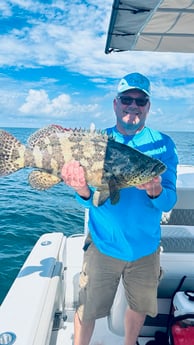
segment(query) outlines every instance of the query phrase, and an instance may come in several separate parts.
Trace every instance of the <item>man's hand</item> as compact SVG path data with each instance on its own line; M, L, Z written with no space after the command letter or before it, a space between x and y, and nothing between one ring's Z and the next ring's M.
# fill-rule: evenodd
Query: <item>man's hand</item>
M62 167L61 174L62 178L66 184L74 189L79 195L85 199L89 199L90 195L90 190L87 184L83 167L80 165L78 161L72 161L68 163L67 163Z
M152 179L152 180L146 183L136 186L138 189L142 190L146 190L146 193L152 198L156 197L160 195L162 191L162 187L161 183L162 179L161 176L159 176Z

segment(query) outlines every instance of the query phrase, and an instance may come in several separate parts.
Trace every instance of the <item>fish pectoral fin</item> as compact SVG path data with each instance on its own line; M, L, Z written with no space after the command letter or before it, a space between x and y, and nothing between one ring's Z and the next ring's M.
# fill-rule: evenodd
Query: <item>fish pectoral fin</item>
M36 171L32 171L29 176L28 179L29 182L32 187L33 188L39 190L44 190L48 189L53 186L61 182L61 179L56 176L46 172L37 170Z
M97 190L94 192L93 199L93 205L97 207L103 205L104 203L109 197L110 196L108 188L106 191L106 189L104 190Z
M119 190L117 186L117 184L114 178L111 178L109 182L109 192L110 196L111 204L114 205L118 202L120 198L120 194Z

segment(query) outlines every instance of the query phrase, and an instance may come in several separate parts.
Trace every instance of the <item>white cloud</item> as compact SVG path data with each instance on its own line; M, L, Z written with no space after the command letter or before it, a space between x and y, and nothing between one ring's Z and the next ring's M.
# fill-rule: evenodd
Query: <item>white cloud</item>
M8 4L6 0L1 0L0 5L0 12L2 16L7 17L11 16L12 14L11 8L9 4Z
M188 68L194 71L194 60L191 54L179 54L131 52L127 52L105 55L104 50L111 10L112 0L98 1L98 2L91 0L86 3L76 0L70 1L56 1L51 4L45 2L28 0L14 0L0 4L3 12L11 15L12 5L19 6L21 12L21 20L23 14L26 19L23 27L15 28L13 20L13 29L9 30L6 34L0 36L0 44L1 48L0 65L7 66L29 67L46 66L64 66L73 72L78 72L88 76L99 76L116 78L129 71L138 70L149 75L157 75L162 69L168 71L177 68ZM37 16L30 16L33 12Z
M157 124L162 119L164 127L166 122L170 123L166 109L167 101L176 100L176 111L180 113L179 124L183 122L181 109L183 99L188 106L186 117L191 118L193 112L192 105L194 89L194 80L188 84L188 79L184 81L185 76L191 78L194 70L194 60L192 54L179 54L132 52L113 53L108 55L104 53L106 38L111 11L112 0L89 0L85 1L79 0L59 0L51 1L29 0L0 0L0 12L5 22L5 30L1 30L0 41L1 50L0 55L0 67L11 77L5 76L1 79L0 101L1 111L1 118L12 116L23 124L40 119L45 122L47 118L74 121L81 124L93 118L101 125L105 125L114 119L112 112L112 100L114 96L118 80L121 76L134 71L138 71L149 76L152 82L153 96L159 99L160 104L157 103L150 117ZM34 70L34 74L32 80L23 73L11 73L12 70L24 71L29 68ZM51 66L58 67L62 75L47 72L41 76L40 69L49 71ZM72 83L69 74L74 76ZM75 76L81 77L78 83ZM176 85L173 81L178 78ZM85 98L84 87L87 91ZM83 85L86 80L87 87Z
M34 90L30 89L28 94L26 100L24 104L20 106L19 111L25 115L34 116L32 115L47 116L57 118L71 117L73 113L89 113L93 112L97 110L98 106L97 104L93 104L83 105L76 103L73 104L69 95L65 94L62 94L57 97L50 99L46 91L44 90Z

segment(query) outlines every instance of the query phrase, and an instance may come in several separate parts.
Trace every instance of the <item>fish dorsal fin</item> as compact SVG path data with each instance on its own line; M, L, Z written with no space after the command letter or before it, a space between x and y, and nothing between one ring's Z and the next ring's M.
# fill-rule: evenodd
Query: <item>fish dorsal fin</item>
M95 133L96 129L95 124L92 122L90 125L90 133Z
M105 201L109 198L110 194L109 195L109 191L108 189L106 190L97 190L94 192L93 199L93 205L97 207L103 205Z
M109 189L111 204L114 205L118 202L120 198L120 194L119 190L117 186L117 184L114 178L111 178L109 182Z
M36 170L31 172L28 179L31 186L35 189L40 190L44 190L48 189L53 186L61 182L61 179L56 176L43 171Z
M36 146L40 146L44 147L48 145L49 145L48 137L52 136L57 133L63 133L69 130L58 125L49 125L49 126L42 128L33 133L29 138L27 142L29 147L32 148L33 148Z

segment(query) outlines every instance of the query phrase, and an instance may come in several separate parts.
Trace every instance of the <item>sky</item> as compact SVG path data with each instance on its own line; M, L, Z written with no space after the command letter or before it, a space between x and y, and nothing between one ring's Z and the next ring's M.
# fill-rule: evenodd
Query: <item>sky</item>
M89 128L92 122L98 130L115 125L115 117L113 109L113 100L116 94L119 80L125 75L132 72L139 72L145 74L151 81L152 92L150 113L146 124L161 131L194 131L194 55L177 53L125 52L106 54L104 53L113 0L47 0L43 1L33 0L0 0L0 7L0 127L27 127L38 128L56 123L68 128Z

